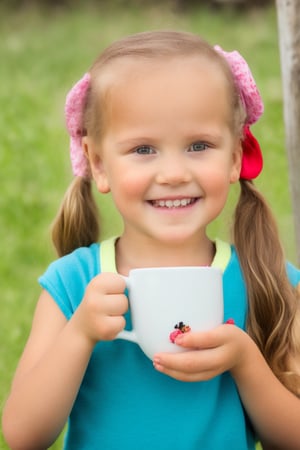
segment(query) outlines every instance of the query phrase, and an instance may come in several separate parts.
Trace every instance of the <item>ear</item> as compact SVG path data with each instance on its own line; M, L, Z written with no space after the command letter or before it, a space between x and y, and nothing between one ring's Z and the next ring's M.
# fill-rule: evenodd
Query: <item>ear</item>
M108 180L104 166L103 161L100 155L99 149L96 149L94 142L90 137L84 136L82 139L82 148L89 162L92 175L92 179L93 178L97 187L98 191L102 193L107 193L111 191L109 185Z
M242 161L242 149L241 140L238 140L238 141L235 145L232 156L232 164L230 176L230 183L233 184L240 180L240 176Z

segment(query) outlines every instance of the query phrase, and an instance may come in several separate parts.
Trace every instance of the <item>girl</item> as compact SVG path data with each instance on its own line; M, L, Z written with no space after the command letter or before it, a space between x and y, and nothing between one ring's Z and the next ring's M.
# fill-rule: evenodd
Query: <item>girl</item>
M90 71L73 87L67 98L66 109L67 126L71 137L71 157L75 179L66 195L54 226L53 237L60 259L53 263L39 280L43 290L36 309L31 333L17 370L3 416L3 430L11 449L46 449L54 442L68 420L65 449L141 450L181 448L187 450L254 449L257 437L267 449L300 449L300 388L299 341L296 332L299 310L295 288L300 279L300 272L285 263L274 220L264 200L251 182L262 170L262 158L259 146L248 127L262 115L262 102L247 64L237 52L226 53L219 47L213 48L198 37L188 33L160 31L137 34L114 43L96 60ZM183 353L154 355L153 365L136 344L114 338L125 327L130 329L130 316L123 278L133 267L182 266L216 265L223 269L225 321L232 320L208 332L188 332L177 337L175 343L191 350ZM124 222L123 235L98 244L98 224L96 207L91 194L91 179L101 193L110 192ZM208 239L206 228L223 210L231 184L238 182L241 186L240 197L235 213L233 245Z

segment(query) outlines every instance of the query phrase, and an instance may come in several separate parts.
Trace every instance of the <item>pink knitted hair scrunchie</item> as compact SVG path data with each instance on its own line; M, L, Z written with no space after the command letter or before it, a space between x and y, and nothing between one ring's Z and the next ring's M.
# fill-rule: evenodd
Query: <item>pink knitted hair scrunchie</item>
M243 147L242 164L240 178L243 179L250 180L256 178L260 173L263 167L263 159L261 149L259 143L250 131L250 126L260 118L264 110L264 106L253 76L247 63L238 51L227 52L217 45L213 47L218 53L224 57L229 65L234 78L235 83L239 91L241 100L247 115L243 132L242 149Z
M73 87L69 92L66 98L65 109L65 116L66 124L70 137L70 155L73 173L75 176L84 177L89 176L88 162L82 148L82 141L83 133L82 127L83 111L86 99L87 92L90 85L90 74L86 73Z
M246 125L251 125L257 121L261 116L264 110L264 106L253 76L247 63L240 53L236 51L228 52L224 51L221 47L216 45L214 49L226 59L230 67L237 87L238 87L241 99L247 114Z

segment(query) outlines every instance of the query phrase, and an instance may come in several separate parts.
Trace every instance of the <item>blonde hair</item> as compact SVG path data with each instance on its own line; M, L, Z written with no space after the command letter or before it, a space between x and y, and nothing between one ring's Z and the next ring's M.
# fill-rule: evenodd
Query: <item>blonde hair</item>
M300 351L300 335L297 329L300 320L299 299L299 291L292 287L287 276L287 269L283 249L280 241L276 223L272 213L265 200L255 187L252 181L240 180L241 191L240 196L235 212L233 232L233 240L236 247L247 287L248 305L247 330L258 346L275 375L296 395L300 396L300 375L294 372L290 364L289 358L298 355Z
M287 276L284 254L281 245L275 221L267 203L251 181L240 180L241 192L235 213L233 231L233 241L236 247L247 288L249 308L247 322L248 332L258 346L276 376L293 392L300 396L300 376L291 369L288 355L295 355L299 350L300 337L295 325L300 319L298 294L291 286ZM96 137L101 136L101 126L104 120L105 108L100 108L105 102L105 92L101 91L101 75L108 66L122 58L133 58L141 60L155 58L200 56L208 58L221 70L228 85L228 91L232 109L232 128L234 133L241 136L246 114L241 104L232 74L227 63L207 42L192 34L172 31L156 31L136 34L115 42L103 52L90 69L91 85L88 91L86 105L83 115L83 123L84 133ZM80 246L87 246L99 239L98 212L91 193L91 179L78 178L72 184L66 194L53 227L53 240L59 255L68 253Z

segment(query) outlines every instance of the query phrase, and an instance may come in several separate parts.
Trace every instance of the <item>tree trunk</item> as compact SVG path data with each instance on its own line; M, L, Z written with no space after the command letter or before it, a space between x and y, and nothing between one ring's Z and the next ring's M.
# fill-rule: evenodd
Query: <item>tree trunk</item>
M286 145L288 158L290 186L291 190L296 237L297 255L298 264L300 264L300 164L300 1L296 0L276 0L279 35L279 42L283 85L284 105L284 116L286 135Z

